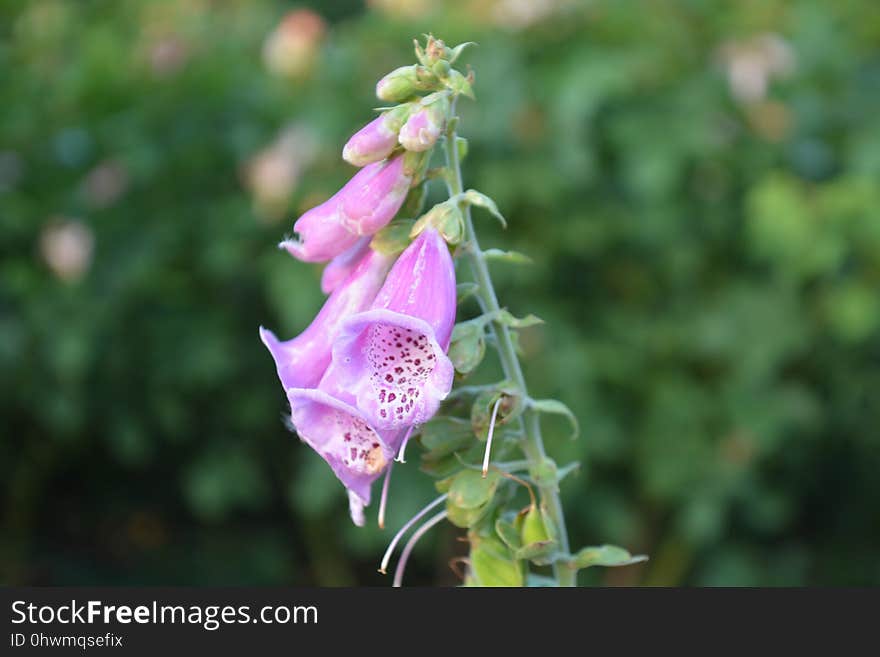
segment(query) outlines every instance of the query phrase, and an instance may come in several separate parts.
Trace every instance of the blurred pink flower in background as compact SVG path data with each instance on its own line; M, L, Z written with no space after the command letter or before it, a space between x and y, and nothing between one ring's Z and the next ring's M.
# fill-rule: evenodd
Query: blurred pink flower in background
M80 279L91 265L94 246L94 235L90 228L77 219L61 217L55 217L42 231L40 237L40 252L47 265L58 278L66 282L74 282Z
M286 215L291 196L297 187L302 173L314 160L317 150L317 142L309 127L298 124L286 128L280 133L276 140L254 155L245 166L244 171L245 185L252 194L255 213L262 219L272 222L278 221Z
M726 70L731 95L738 101L745 104L760 102L766 98L769 84L772 80L788 77L794 70L796 62L793 50L783 38L776 34L766 33L743 40L728 40L719 47L719 56Z
M271 72L285 77L298 78L306 76L312 69L320 46L326 32L326 24L322 17L310 9L303 8L288 12L276 29L268 35L263 47L264 63Z

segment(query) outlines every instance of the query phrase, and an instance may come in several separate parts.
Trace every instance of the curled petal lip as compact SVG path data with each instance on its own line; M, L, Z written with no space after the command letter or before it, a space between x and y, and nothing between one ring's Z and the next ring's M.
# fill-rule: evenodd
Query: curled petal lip
M427 322L419 318L385 309L373 309L350 316L341 326L333 345L332 368L337 379L354 398L358 407L368 419L373 427L383 430L397 430L427 421L436 413L440 403L450 392L454 376L454 367L437 340L433 329ZM434 356L433 368L420 383L407 384L407 388L417 388L420 394L411 411L405 417L382 417L379 395L363 343L365 331L376 325L384 325L402 328L424 336Z
M291 407L291 418L300 438L320 455L328 464L345 487L356 494L365 505L370 503L370 485L381 475L387 465L394 457L396 449L395 441L399 442L397 435L389 437L372 428L368 418L356 408L319 388L291 388L286 391ZM326 414L327 410L341 412L363 422L372 429L380 446L384 463L373 473L359 472L347 466L333 453L325 448L338 430L333 424L333 417ZM324 437L324 441L318 440L319 435Z

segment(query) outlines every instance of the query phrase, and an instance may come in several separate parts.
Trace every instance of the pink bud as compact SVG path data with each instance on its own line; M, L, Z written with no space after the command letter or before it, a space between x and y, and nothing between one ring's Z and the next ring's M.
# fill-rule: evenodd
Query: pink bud
M357 242L358 236L344 226L340 213L340 191L333 197L304 213L294 224L294 230L300 238L280 242L279 247L285 249L296 258L305 262L323 262L329 260L350 248Z
M386 225L395 215L403 204L409 190L412 178L404 169L404 157L400 155L390 160L373 163L362 168L339 193L341 222L349 231L357 235L372 235Z
M446 117L448 109L448 101L443 97L422 108L411 115L401 129L398 138L400 143L406 150L419 152L428 150L433 147L445 127Z
M409 190L412 177L404 168L404 156L400 155L390 160L370 164L364 167L340 190L331 198L303 214L293 226L300 239L286 240L279 245L295 257L305 262L325 262L354 246L360 237L373 234L385 226L395 215L403 203Z
M365 126L351 137L343 149L343 159L356 166L361 166L382 160L389 156L398 143L398 133L402 125L413 109L413 104L403 104L385 113Z

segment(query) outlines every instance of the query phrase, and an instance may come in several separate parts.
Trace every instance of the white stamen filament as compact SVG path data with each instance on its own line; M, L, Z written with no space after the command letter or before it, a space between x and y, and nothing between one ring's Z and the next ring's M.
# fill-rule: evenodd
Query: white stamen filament
M405 546L397 565L392 586L395 587L400 587L402 583L402 579L408 559L413 549L422 536L434 526L446 518L447 512L444 510L433 516L427 521L414 533Z
M378 525L380 529L384 529L385 523L385 516L390 478L393 465L393 462L389 462L387 468L382 488L378 512Z
M409 440L412 433L415 428L415 425L411 425L403 439L403 440L397 456L395 460L401 463L405 463L405 451Z
M496 420L498 410L501 402L501 398L499 398L494 405L489 427L486 446L482 468L482 477L486 478L488 472L492 442Z
M448 495L444 494L435 499L416 514L401 528L393 538L384 555L379 570L380 573L385 574L391 557L396 546L408 530L431 510L437 506L445 500Z

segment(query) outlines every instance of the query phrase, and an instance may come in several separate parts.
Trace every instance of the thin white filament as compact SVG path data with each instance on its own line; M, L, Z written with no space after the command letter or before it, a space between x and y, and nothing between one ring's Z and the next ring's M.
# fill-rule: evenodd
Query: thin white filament
M401 463L405 463L405 451L409 440L412 433L415 428L415 425L412 425L408 430L403 440L397 456L395 459L396 461Z
M405 546L397 565L394 576L393 587L400 587L407 562L414 547L424 534L437 524L446 518L447 512L444 510L433 516L420 527L414 533Z
M378 525L380 529L384 529L385 523L385 517L387 502L390 478L393 465L393 462L388 464L382 488L378 512Z
M487 437L487 441L482 468L482 476L484 479L487 475L490 461L491 447L493 437L497 414L500 405L501 399L500 397L494 404Z
M385 574L393 552L399 542L407 531L430 511L441 503L446 499L447 495L443 494L431 502L416 514L396 533L385 552L379 570L380 573Z

